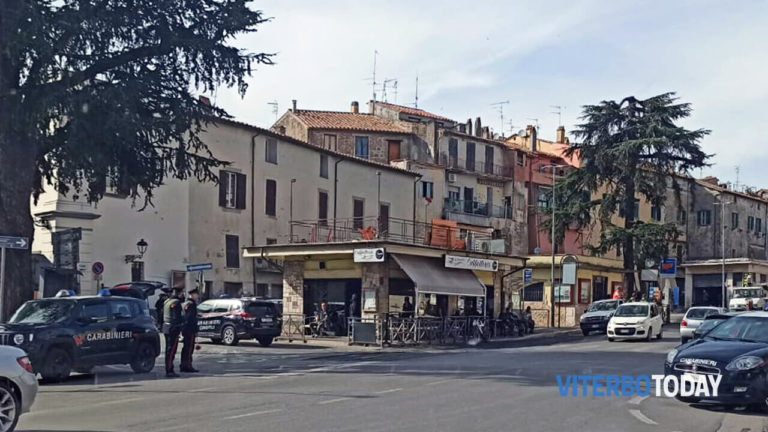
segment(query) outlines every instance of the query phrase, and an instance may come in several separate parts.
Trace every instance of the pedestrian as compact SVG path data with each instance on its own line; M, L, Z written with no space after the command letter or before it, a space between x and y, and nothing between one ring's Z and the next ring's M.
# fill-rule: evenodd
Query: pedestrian
M188 293L187 301L183 305L183 323L181 332L183 339L183 346L181 354L180 369L181 372L190 373L200 372L192 366L193 353L195 348L195 341L198 331L197 302L199 298L199 292L197 288L192 288Z
M156 324L159 329L162 330L163 322L164 322L163 317L163 311L165 302L168 298L168 294L162 293L158 295L158 299L155 304L156 318Z
M349 309L349 313L350 317L359 317L359 311L360 303L357 294L353 293L351 296L350 300Z
M410 302L410 297L405 297L404 302L402 306L402 315L405 317L411 317L413 316L414 308L414 304Z
M166 377L172 378L180 376L175 373L173 364L183 324L182 310L183 288L174 288L172 296L168 298L164 304L163 319L163 331L165 338L165 359Z

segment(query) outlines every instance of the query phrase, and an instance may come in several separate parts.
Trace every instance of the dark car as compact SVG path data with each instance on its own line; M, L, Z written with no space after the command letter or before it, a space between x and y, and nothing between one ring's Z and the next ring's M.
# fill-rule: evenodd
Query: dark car
M732 317L718 325L701 338L687 343L668 353L665 365L665 374L681 377L683 374L722 375L717 397L707 398L705 400L728 405L751 405L765 410L768 396L768 312L749 312ZM682 401L690 403L698 402L703 399L691 397L677 397Z
M157 316L154 306L161 294L170 294L171 290L165 283L157 281L135 281L118 284L109 290L112 296L129 297L145 300L150 308L150 313L157 323Z
M146 373L152 370L160 350L159 336L151 318L145 301L126 297L95 296L91 297L63 297L28 301L20 307L6 324L0 325L0 344L16 346L27 352L35 373L40 373L45 381L60 381L67 378L72 371L89 373L95 365L129 364L135 373Z
M255 339L263 346L269 346L281 332L281 320L275 304L269 301L246 298L241 299L213 299L202 302L198 307L198 313L199 337L209 338L215 343L223 343L227 345L235 345L242 339Z
M734 316L738 315L738 313L726 313L722 314L718 314L708 315L701 323L692 333L692 339L699 339L705 335L714 328L721 323L726 321Z

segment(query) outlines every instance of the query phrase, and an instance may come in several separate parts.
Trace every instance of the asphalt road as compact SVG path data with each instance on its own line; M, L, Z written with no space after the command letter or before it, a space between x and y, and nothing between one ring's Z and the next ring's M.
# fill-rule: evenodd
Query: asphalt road
M205 372L176 379L164 379L159 360L154 373L136 376L123 366L97 368L95 375L74 376L64 384L43 386L31 413L22 418L18 429L26 431L294 431L508 431L654 431L741 432L760 431L766 416L750 412L684 404L672 399L649 397L560 397L555 375L597 374L604 375L633 375L662 373L665 354L677 344L678 335L674 328L667 328L663 341L607 343L604 336L570 336L542 339L537 346L491 345L469 348L413 350L351 351L346 348L329 349L300 344L276 344L267 349L248 342L233 348L204 344L195 365Z

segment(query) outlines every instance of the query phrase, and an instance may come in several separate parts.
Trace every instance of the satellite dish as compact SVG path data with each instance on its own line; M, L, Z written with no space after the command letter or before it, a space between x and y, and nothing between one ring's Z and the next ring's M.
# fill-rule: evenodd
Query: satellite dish
M520 129L517 134L517 135L521 136L525 136L525 134L526 134L524 129Z

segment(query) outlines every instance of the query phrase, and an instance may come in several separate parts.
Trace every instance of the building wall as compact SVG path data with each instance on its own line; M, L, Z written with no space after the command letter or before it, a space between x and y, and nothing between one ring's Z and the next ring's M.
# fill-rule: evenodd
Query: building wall
M388 154L388 141L392 140L401 142L401 158L411 158L411 140L410 136L406 134L386 133L378 133L363 131L350 131L328 130L312 129L308 131L309 143L323 147L324 141L324 135L328 134L336 136L336 148L330 150L335 150L341 153L354 156L355 150L356 137L369 137L369 160L385 164L389 163Z
M289 111L288 111L273 125L272 129L279 133L282 133L281 128L285 128L285 135L302 141L309 142L309 137L308 128ZM321 138L320 145L322 145L322 136Z
M482 173L482 164L491 162L497 166L503 166L505 159L504 153L508 151L506 146L502 143L495 144L483 138L442 130L438 136L438 147L436 152L437 156L441 161L449 156L449 144L451 139L456 139L458 152L459 168L464 169L467 157L467 143L475 143L475 169L478 173ZM485 161L485 147L492 147L494 153L493 161Z

